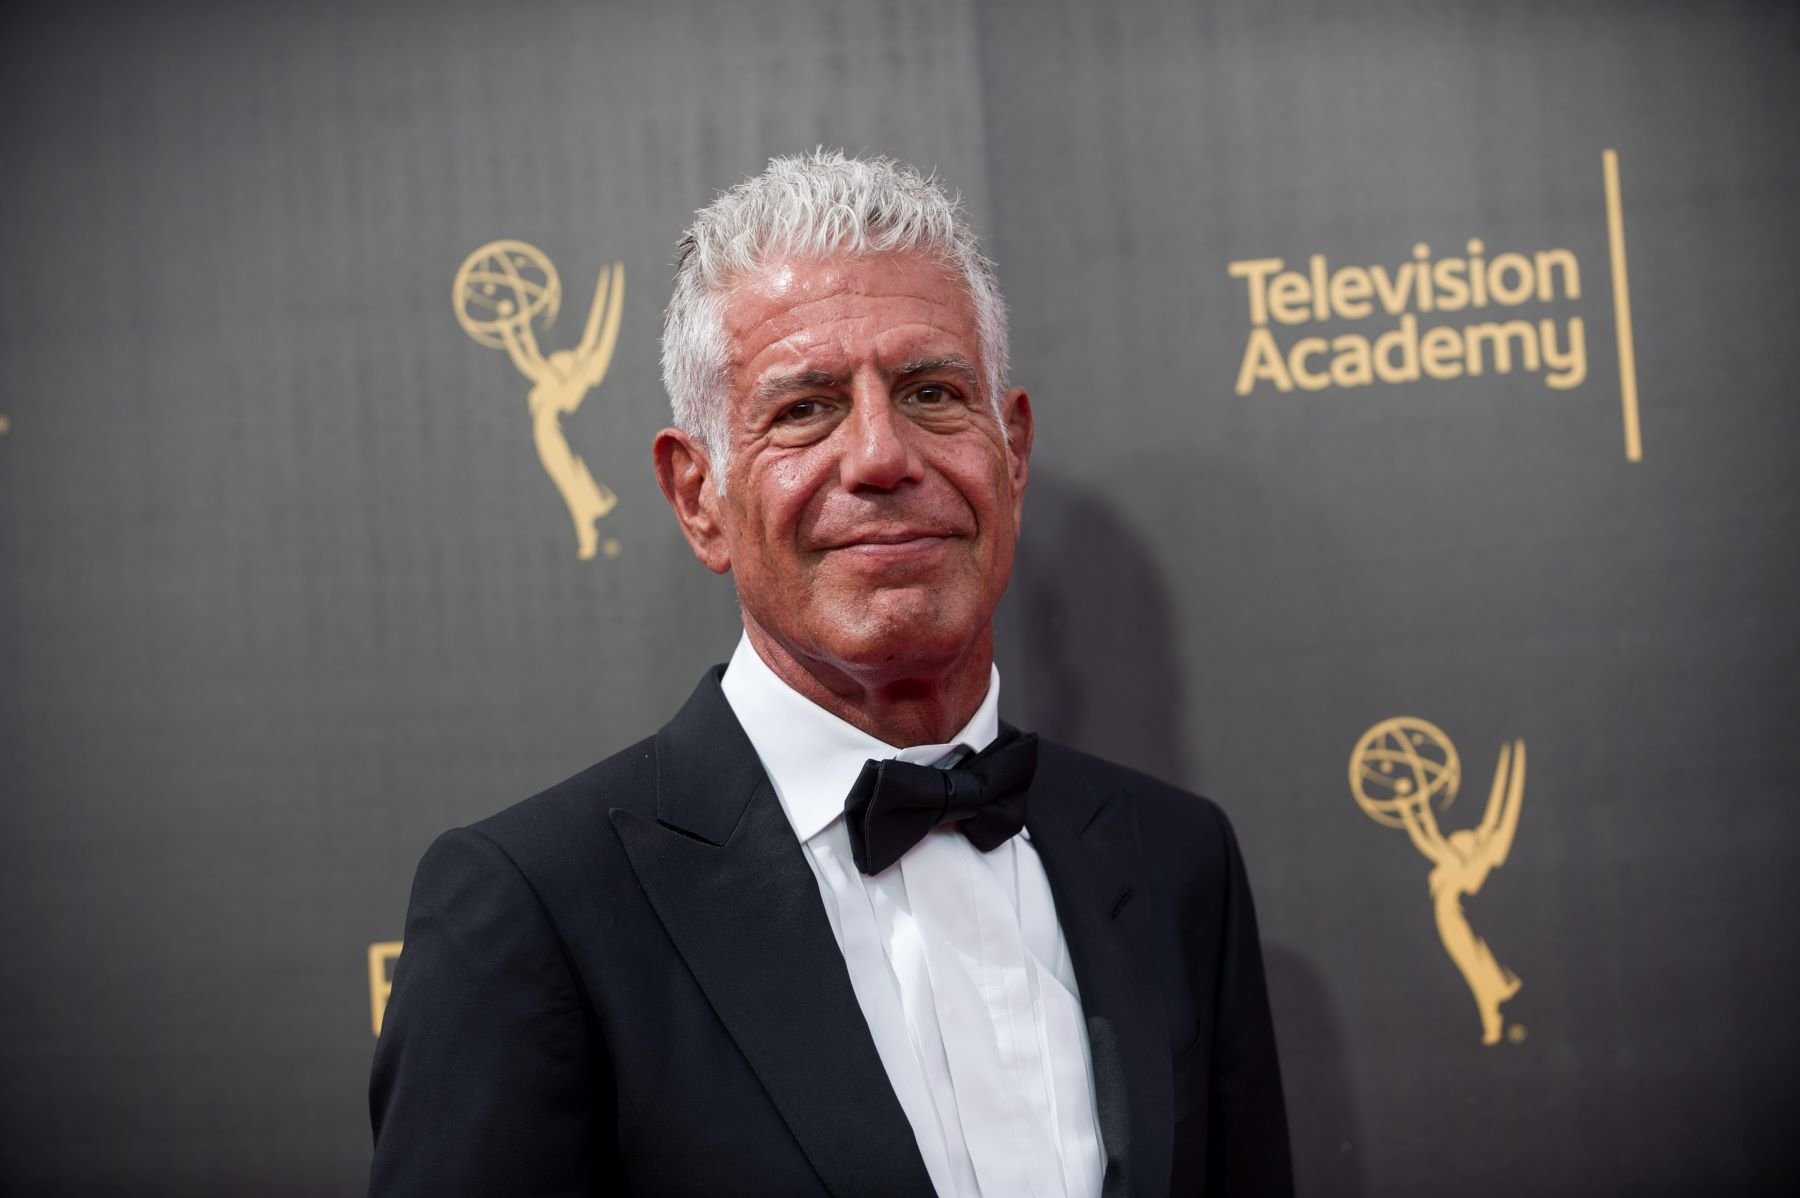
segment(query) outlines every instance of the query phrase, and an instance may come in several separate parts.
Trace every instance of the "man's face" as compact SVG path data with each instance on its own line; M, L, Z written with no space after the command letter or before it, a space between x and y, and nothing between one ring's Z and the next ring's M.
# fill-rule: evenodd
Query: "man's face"
M803 665L867 676L949 667L972 650L991 651L990 620L1010 574L1031 436L1029 400L1017 389L1003 397L1001 425L989 404L973 306L961 277L934 261L910 254L773 264L738 280L723 304L729 355L728 467L726 495L707 490L746 617Z

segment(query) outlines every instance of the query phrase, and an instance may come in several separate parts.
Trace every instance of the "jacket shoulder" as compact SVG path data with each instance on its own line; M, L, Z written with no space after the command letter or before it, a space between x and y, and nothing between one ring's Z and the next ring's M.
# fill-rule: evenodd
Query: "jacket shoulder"
M613 842L608 813L621 808L654 818L656 803L656 768L655 737L649 737L532 796L468 826L468 830L495 844L528 876L535 875L539 867L577 857L591 862L596 845Z
M1233 885L1243 868L1235 834L1224 810L1211 799L1136 770L1062 745L1040 741L1039 773L1085 795L1074 809L1091 813L1087 818L1098 818L1104 810L1123 807L1138 854L1158 889L1168 894L1214 901Z
M1151 834L1162 829L1185 829L1215 837L1229 830L1229 822L1222 808L1211 799L1174 785L1143 772L1052 741L1040 740L1040 771L1077 786L1097 800L1122 799L1130 803L1136 820L1144 831Z

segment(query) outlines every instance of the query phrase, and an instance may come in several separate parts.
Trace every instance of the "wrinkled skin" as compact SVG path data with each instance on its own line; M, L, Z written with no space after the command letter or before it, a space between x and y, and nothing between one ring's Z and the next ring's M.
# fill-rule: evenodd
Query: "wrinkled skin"
M730 352L727 485L722 496L703 445L678 429L660 432L654 448L658 479L696 556L714 572L733 572L751 643L782 678L812 700L893 745L943 742L965 723L986 692L992 652L991 618L1011 572L1033 431L1029 398L1016 387L1002 396L998 422L988 401L973 305L958 275L926 257L892 255L773 263L736 280L725 300L725 326Z

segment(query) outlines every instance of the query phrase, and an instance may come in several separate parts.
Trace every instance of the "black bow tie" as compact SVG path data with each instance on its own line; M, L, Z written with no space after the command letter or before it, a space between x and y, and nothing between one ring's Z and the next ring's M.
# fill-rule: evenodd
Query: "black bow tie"
M847 798L845 810L853 857L861 873L872 876L885 870L936 827L954 822L977 849L987 853L1018 833L1024 823L1027 792L1037 761L1037 735L1009 729L988 747L951 768L941 769L892 759L867 761Z

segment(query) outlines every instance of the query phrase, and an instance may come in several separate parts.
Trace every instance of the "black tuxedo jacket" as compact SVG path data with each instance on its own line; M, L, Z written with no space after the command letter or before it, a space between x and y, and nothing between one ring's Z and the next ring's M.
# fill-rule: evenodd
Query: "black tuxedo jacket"
M373 1195L779 1194L930 1195L931 1182L862 1016L809 866L753 750L723 697L716 668L663 731L534 798L432 844L418 870L372 1075ZM1279 1195L1291 1192L1284 1107L1250 894L1230 826L1210 802L1058 745L1042 744L1026 820L1046 872L1073 961L1088 1031L1107 1166L1106 1195Z

